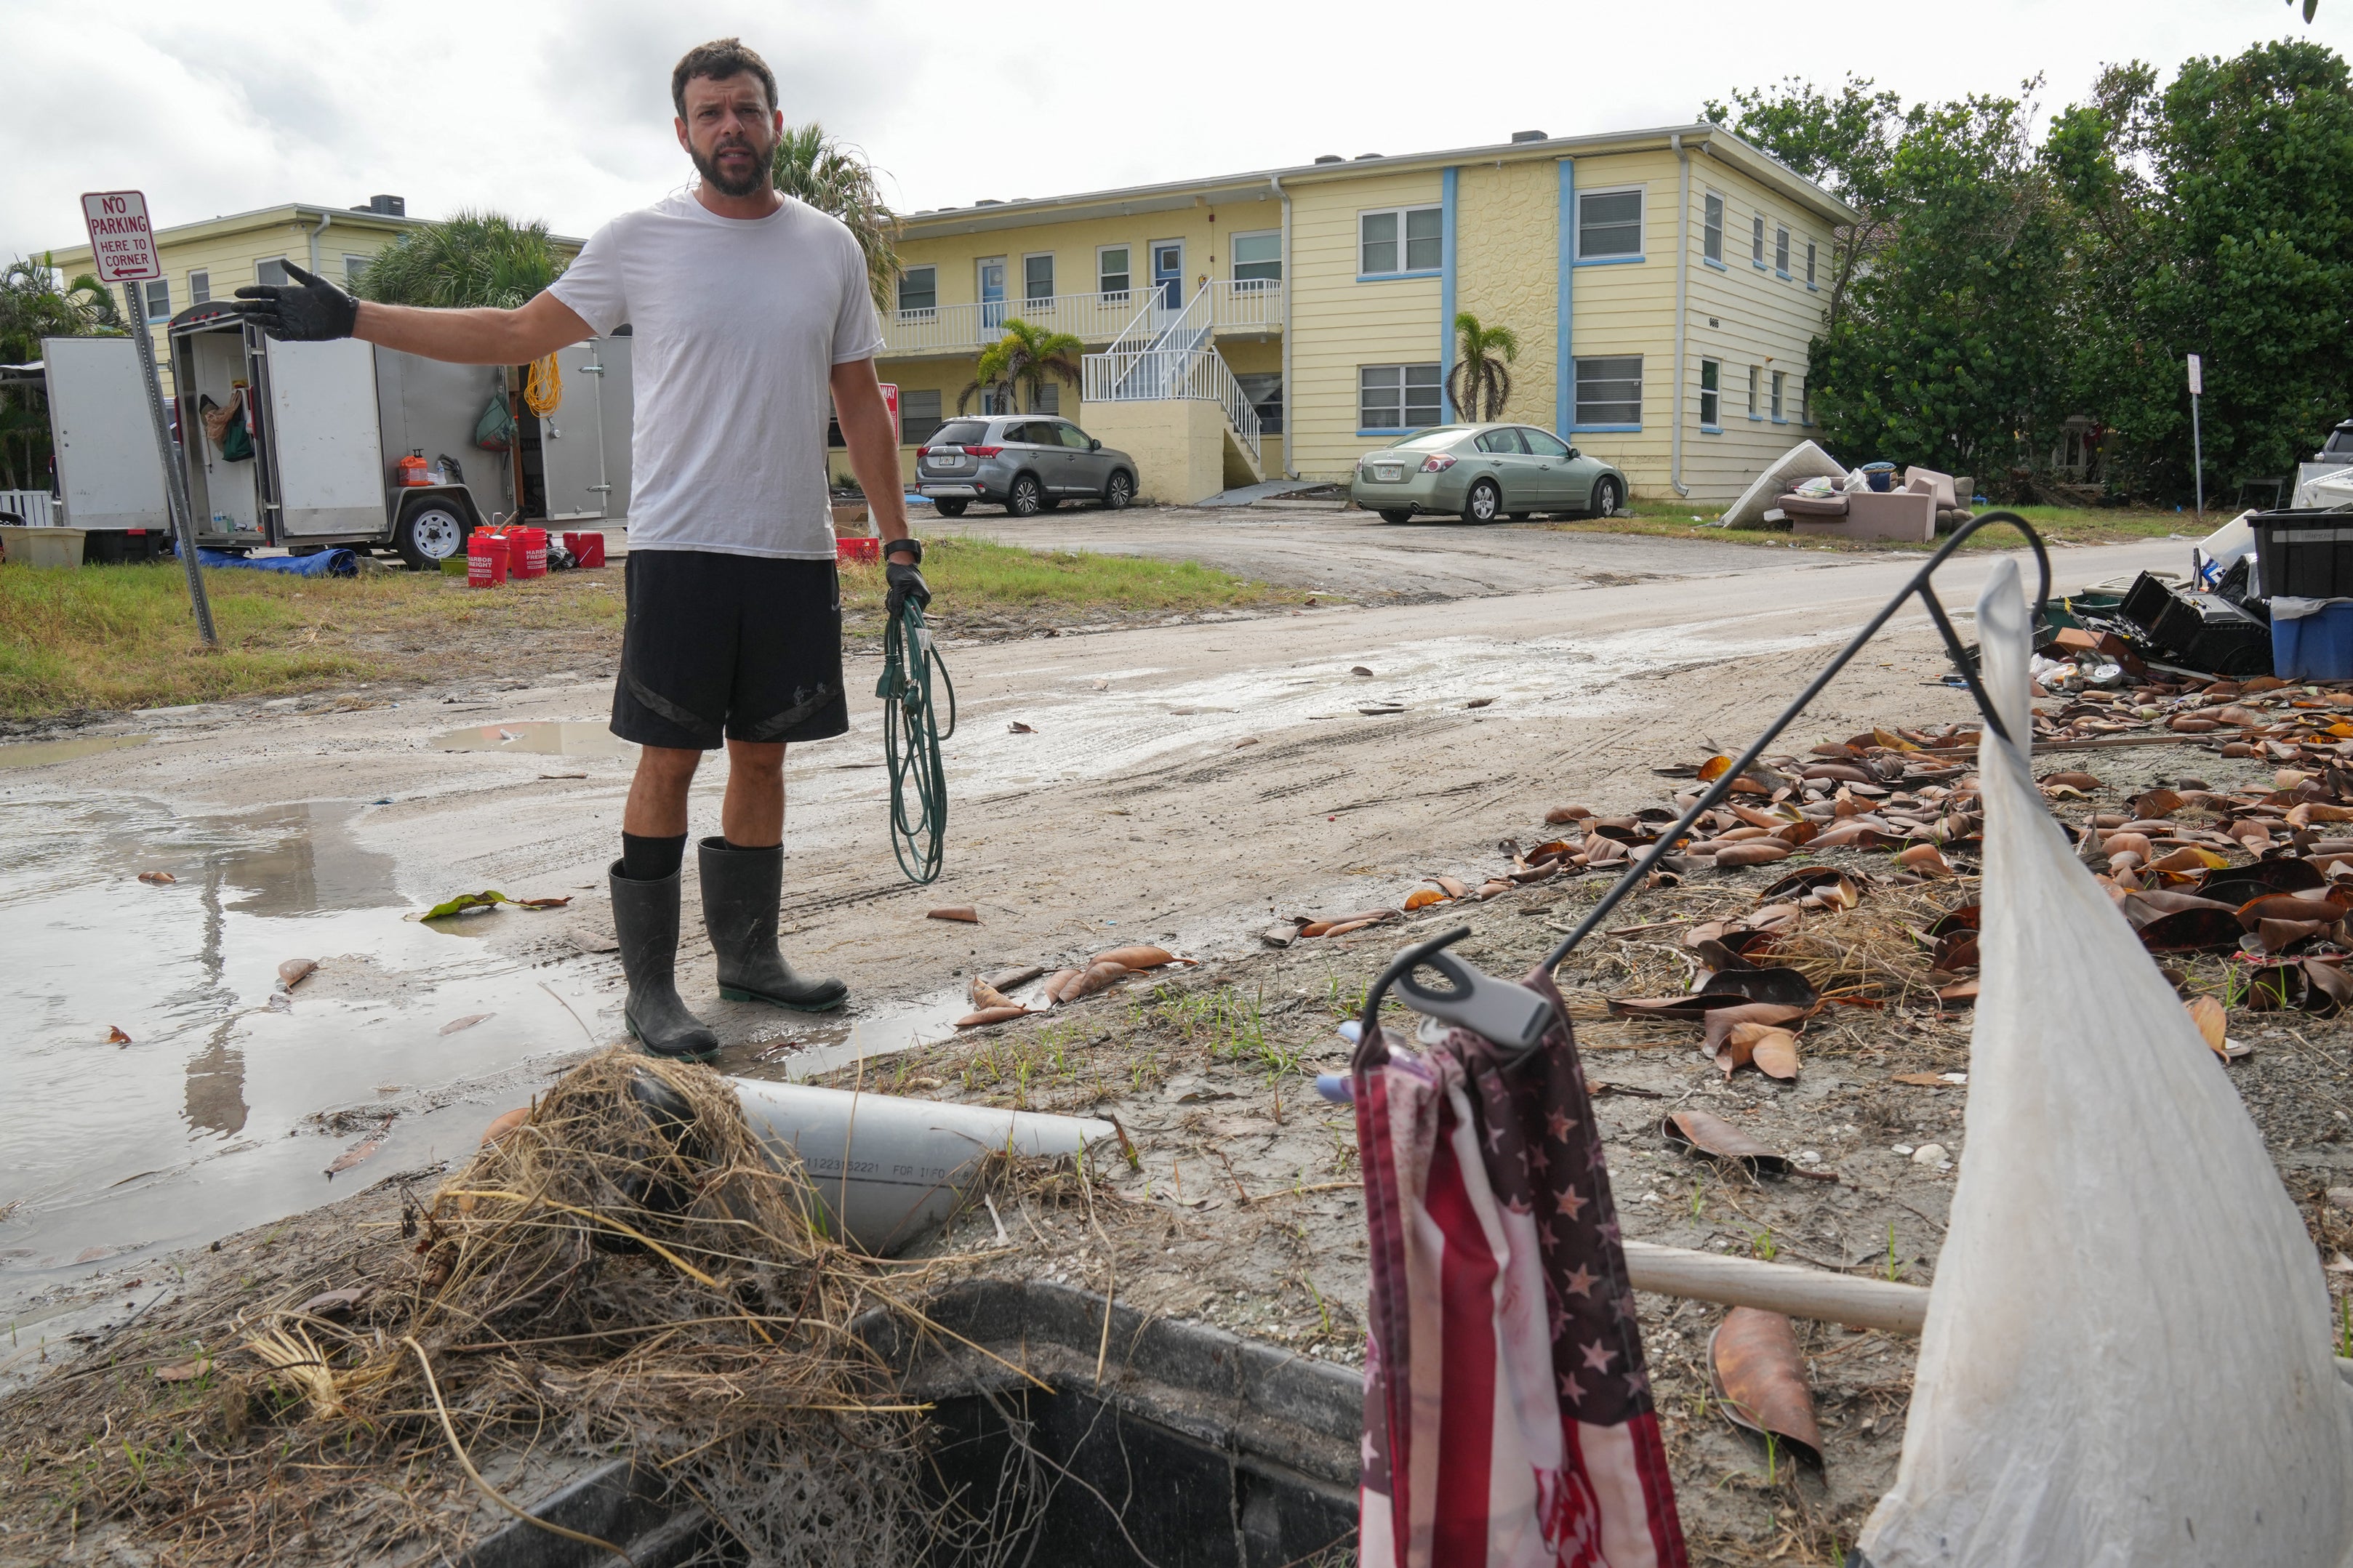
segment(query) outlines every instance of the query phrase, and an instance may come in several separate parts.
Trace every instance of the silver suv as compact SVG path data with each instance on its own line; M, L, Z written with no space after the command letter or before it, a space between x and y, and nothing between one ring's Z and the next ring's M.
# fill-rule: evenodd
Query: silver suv
M1137 491L1136 466L1129 455L1104 446L1068 421L1050 415L955 417L945 422L916 453L916 489L945 517L960 517L974 501L1002 504L1009 515L1028 518L1068 500L1092 499L1114 510L1130 505Z

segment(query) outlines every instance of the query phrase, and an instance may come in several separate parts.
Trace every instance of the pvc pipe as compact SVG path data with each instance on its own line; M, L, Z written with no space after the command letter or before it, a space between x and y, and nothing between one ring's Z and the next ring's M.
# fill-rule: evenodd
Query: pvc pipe
M1925 1321L1929 1291L1925 1288L1764 1261L1629 1240L1623 1243L1630 1284L1637 1289L1727 1305L1754 1307L1814 1320L1917 1335Z
M827 1210L851 1241L872 1256L891 1256L949 1216L958 1205L983 1156L995 1149L1044 1157L1078 1153L1093 1142L1116 1136L1113 1123L1102 1121L741 1078L731 1079L753 1131L773 1151L796 1150Z

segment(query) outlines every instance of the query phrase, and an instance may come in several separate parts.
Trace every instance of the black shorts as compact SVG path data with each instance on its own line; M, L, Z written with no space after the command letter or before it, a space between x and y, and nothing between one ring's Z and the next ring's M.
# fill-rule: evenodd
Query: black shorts
M773 559L707 552L662 550L630 552L626 559L627 622L610 730L624 740L649 746L713 751L726 739L754 742L807 742L843 734L849 729L842 668L840 605L836 568L831 561Z

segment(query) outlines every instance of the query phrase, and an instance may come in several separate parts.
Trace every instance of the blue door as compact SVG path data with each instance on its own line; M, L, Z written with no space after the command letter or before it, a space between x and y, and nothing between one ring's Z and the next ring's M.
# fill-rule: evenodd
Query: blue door
M1171 310L1182 310L1184 303L1184 254L1182 242L1155 243L1153 249L1153 275L1155 287L1159 292L1161 308Z
M979 264L979 293L983 328L992 331L1000 328L1007 316L1005 308L1007 268L1003 258L982 260Z

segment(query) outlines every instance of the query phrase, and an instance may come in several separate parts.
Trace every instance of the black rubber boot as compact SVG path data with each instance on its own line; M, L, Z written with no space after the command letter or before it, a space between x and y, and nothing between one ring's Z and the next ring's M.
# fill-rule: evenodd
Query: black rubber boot
M622 875L621 862L615 861L607 871L617 944L628 985L624 1018L629 1033L652 1055L702 1061L718 1054L720 1044L714 1033L688 1009L675 988L675 964L681 921L681 876L676 873L659 881L632 879Z
M726 1000L762 1002L805 1012L822 1012L839 1006L849 994L845 984L835 978L810 979L799 976L779 952L777 942L783 859L783 848L748 849L731 847L722 837L700 839L698 848L706 929L717 959L720 992Z

